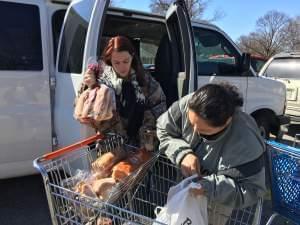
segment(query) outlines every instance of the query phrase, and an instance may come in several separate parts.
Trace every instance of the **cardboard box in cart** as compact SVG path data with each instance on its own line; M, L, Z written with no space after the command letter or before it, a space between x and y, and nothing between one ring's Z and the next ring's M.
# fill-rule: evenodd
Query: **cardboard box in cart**
M249 57L241 52L230 38L216 26L203 22L190 22L182 2L172 5L165 16L108 7L109 0L76 0L72 1L30 0L0 0L1 29L0 34L0 113L1 134L0 141L0 178L4 178L25 175L36 172L31 164L33 159L50 151L73 143L81 138L80 125L73 118L73 102L76 91L82 79L82 74L89 58L99 56L107 39L117 34L126 35L132 39L145 66L160 83L166 93L168 104L209 82L227 81L238 86L245 99L244 110L255 118L266 138L270 133L277 134L284 118L283 113L286 93L284 85L274 80L258 76L249 66ZM226 61L213 57L218 54L226 55Z

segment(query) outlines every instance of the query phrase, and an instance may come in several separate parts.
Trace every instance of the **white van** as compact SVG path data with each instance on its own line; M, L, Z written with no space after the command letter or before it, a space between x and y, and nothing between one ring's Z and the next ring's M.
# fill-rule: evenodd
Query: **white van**
M232 83L239 87L245 99L244 110L253 116L259 124L263 133L267 137L270 132L277 134L280 126L284 121L283 113L285 102L285 87L282 83L259 76L249 67L249 55L241 53L232 40L216 26L206 23L190 23L183 1L179 1L171 6L165 17L146 13L108 7L109 0L76 0L72 1L28 0L0 0L0 113L1 134L0 139L0 178L19 176L33 173L32 160L45 153L70 144L81 138L79 123L73 119L73 102L77 88L81 82L83 70L89 58L99 56L108 38L117 34L126 35L132 39L145 66L161 84L167 96L168 104L188 93L192 92L205 83L224 80Z

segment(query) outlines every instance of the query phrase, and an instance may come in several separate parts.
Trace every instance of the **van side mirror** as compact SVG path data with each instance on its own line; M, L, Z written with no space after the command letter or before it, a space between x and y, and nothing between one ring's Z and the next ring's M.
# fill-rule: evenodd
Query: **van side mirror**
M240 59L239 67L239 71L243 73L244 72L246 72L250 70L251 59L251 55L248 53L243 53Z

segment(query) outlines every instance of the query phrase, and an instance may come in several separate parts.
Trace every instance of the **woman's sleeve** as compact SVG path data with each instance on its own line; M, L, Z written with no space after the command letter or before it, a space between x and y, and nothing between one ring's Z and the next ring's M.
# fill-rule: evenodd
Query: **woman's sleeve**
M165 153L170 160L176 165L180 166L182 159L188 154L193 152L191 145L183 139L183 135L182 126L184 123L182 117L183 117L183 113L180 108L180 103L178 101L173 103L171 107L163 114L159 118L157 121L157 135L160 143L159 147L160 151ZM182 102L185 99L181 99Z

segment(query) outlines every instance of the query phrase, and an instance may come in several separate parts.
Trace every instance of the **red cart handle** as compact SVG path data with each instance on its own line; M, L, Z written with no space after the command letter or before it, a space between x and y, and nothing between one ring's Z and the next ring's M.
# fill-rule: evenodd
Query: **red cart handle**
M40 158L40 161L50 160L55 158L64 154L75 150L79 148L83 147L100 139L104 139L104 135L100 134L97 134L88 138L78 142L62 148L50 153L48 153L44 155Z

